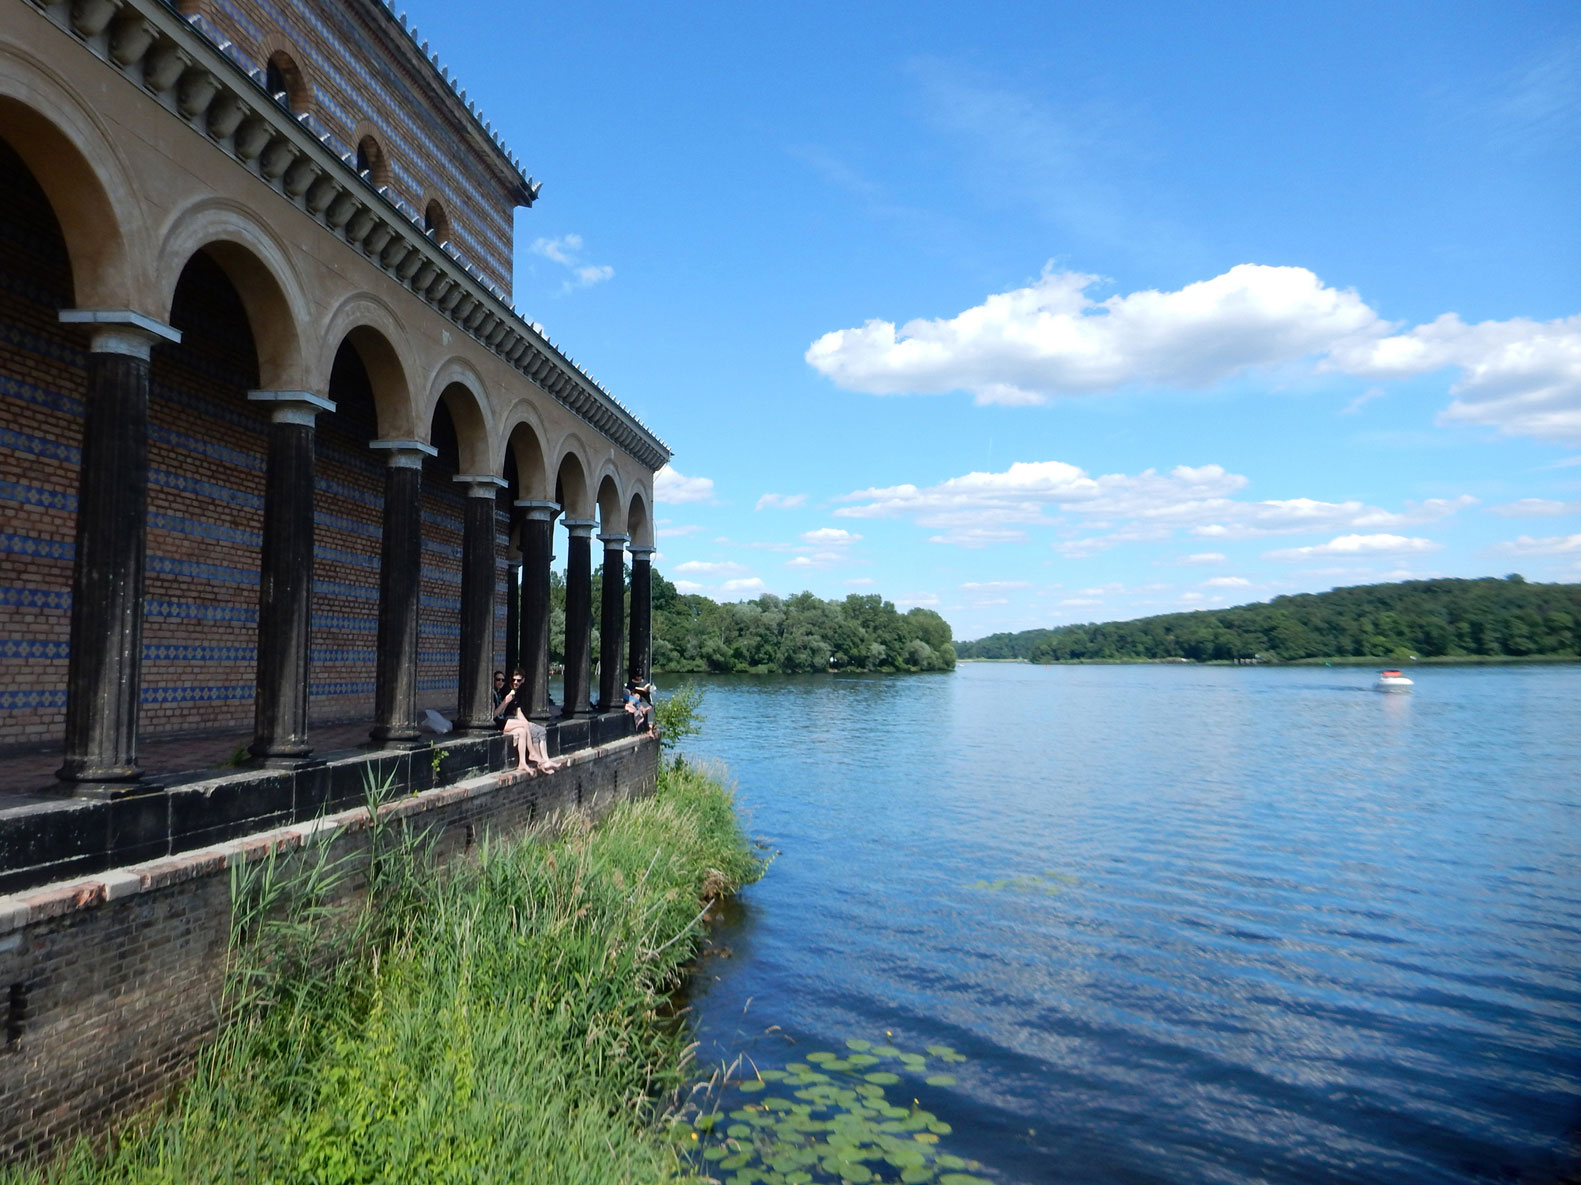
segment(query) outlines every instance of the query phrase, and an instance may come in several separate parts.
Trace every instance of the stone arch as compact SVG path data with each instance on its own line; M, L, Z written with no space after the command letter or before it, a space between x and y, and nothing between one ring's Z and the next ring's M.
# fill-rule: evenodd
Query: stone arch
M631 545L650 547L654 545L653 525L648 509L649 505L645 489L637 489L632 492L626 519L626 533L630 538Z
M587 450L573 434L562 441L555 470L555 489L554 500L560 504L565 518L583 520L591 518L595 507L586 464L583 460Z
M426 203L424 209L424 230L436 244L444 244L450 240L452 232L450 219L443 203L437 198L430 198Z
M375 404L379 437L386 439L420 439L426 435L426 424L420 432L409 378L416 368L405 347L410 340L408 328L385 303L363 292L348 297L330 317L314 371L315 383L309 390L326 391L340 345L349 344L357 353L367 371Z
M116 144L96 114L81 105L70 89L42 72L37 64L0 49L0 135L21 158L48 199L62 233L70 261L75 305L80 308L130 309L154 316L143 282L152 269L144 265L151 255L142 205Z
M610 534L623 534L625 517L621 492L616 475L607 464L598 481L596 500L601 533Z
M504 449L513 460L517 483L515 497L521 500L549 501L554 493L543 446L544 434L541 422L523 408L518 408L513 417L515 421L510 428Z
M461 471L465 473L498 475L493 459L490 407L482 379L470 364L459 358L452 358L441 364L434 376L422 405L417 411L417 421L430 429L441 401L452 418L458 437Z
M293 114L300 115L312 109L315 92L299 64L300 56L285 48L276 48L267 55L265 63L265 87L272 97ZM277 35L270 41L277 45L282 39Z
M167 320L178 282L191 258L201 250L227 274L246 310L258 355L259 385L267 390L323 390L309 387L300 328L308 322L307 302L289 251L274 233L236 204L223 199L203 198L176 212L169 221L159 255L160 317Z

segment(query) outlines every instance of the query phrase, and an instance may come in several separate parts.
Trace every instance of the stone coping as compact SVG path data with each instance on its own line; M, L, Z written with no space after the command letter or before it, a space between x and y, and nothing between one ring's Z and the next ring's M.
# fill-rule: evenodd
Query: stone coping
M0 935L10 934L31 925L99 907L118 900L152 892L305 846L309 839L327 830L351 835L366 829L373 820L367 806L356 806L301 823L295 823L172 855L0 896ZM417 817L448 806L488 796L543 779L552 781L573 767L639 746L650 739L643 735L634 735L563 756L560 768L550 774L489 773L443 787L388 799L375 808L378 818L391 820Z

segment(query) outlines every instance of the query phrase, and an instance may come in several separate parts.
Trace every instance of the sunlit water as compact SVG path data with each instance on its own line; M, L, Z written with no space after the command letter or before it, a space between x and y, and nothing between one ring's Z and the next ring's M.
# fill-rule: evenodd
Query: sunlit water
M1572 1181L1581 1163L1581 666L1426 668L1412 696L1371 693L1371 672L1342 668L1060 667L968 664L949 676L704 679L706 726L688 750L729 763L752 831L781 853L719 939L734 957L705 959L693 999L704 1064L747 1056L769 1068L864 1037L912 1049L943 1042L966 1056L951 1087L901 1086L952 1126L940 1147L983 1164L982 1176L1005 1182L1321 1182Z

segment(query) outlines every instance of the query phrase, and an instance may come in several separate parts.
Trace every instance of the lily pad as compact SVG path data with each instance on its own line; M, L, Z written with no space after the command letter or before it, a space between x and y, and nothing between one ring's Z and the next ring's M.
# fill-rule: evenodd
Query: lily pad
M845 1043L849 1049L860 1051L865 1051L872 1048L872 1043L866 1040L857 1038L850 1038Z
M899 1076L889 1071L880 1071L864 1075L865 1081L877 1085L892 1085L899 1082Z
M928 1075L925 1079L926 1084L933 1086L951 1086L956 1084L957 1080L952 1074L940 1074Z

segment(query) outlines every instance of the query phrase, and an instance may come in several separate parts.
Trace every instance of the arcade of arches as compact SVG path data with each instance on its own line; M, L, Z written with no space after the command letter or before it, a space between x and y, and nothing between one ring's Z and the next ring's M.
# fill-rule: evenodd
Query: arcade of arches
M652 467L625 455L469 339L444 350L433 310L392 299L375 276L359 288L354 268L293 258L283 236L235 213L175 227L158 250L138 250L142 220L114 207L106 185L68 134L44 114L0 97L0 420L0 654L0 751L64 743L63 781L87 785L136 781L138 737L252 727L254 759L287 768L310 758L313 726L364 719L380 745L420 744L420 711L435 707L465 730L493 729L490 677L495 667L522 667L535 719L620 707L621 676L648 674ZM563 529L568 593L564 704L549 702L549 594L556 519ZM592 654L591 562L596 531L604 565L599 654ZM629 622L622 594L626 558L631 562Z

